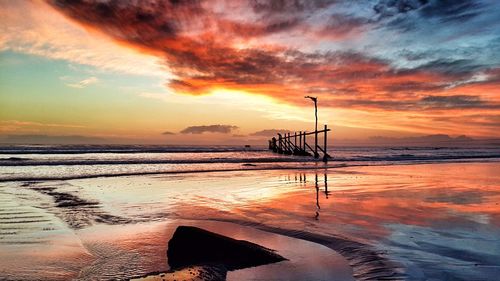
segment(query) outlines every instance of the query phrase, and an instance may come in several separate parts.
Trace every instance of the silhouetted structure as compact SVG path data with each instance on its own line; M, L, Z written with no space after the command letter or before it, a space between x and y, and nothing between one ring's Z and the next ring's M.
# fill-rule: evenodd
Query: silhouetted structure
M300 131L299 133L295 132L292 136L290 133L282 134L278 133L278 139L275 137L269 140L269 149L275 151L273 152L289 155L296 155L309 156L314 155L315 158L319 158L318 149L323 153L323 161L327 162L330 157L327 152L327 132L330 131L325 124L323 130L318 130L318 122L317 97L306 96L304 97L310 99L314 102L315 116L315 128L314 132L304 132ZM314 134L314 148L309 145L306 140L306 136ZM324 133L324 143L322 148L318 143L318 134ZM300 140L299 141L297 146L297 139Z
M327 139L328 135L327 132L332 131L326 127L328 126L324 124L324 130L317 130L313 132L295 132L293 135L289 133L283 133L285 134L278 133L277 138L275 137L269 140L269 149L277 153L288 155L315 156L315 158L319 158L319 151L323 152L323 161L327 162L331 157L327 152ZM315 137L314 141L315 143L313 148L307 142L307 136L314 135ZM322 148L318 143L318 134L324 134L324 143Z

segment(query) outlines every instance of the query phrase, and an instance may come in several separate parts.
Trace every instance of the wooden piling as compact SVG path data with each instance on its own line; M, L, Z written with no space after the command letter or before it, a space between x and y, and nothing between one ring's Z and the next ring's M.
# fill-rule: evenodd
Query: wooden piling
M302 131L300 131L299 134L299 151L302 151Z
M318 150L318 132L316 128L315 135L315 140L314 153L314 157L317 158L319 157Z
M282 153L283 149L282 151L282 138L281 134L278 134L279 143L278 152L281 153Z
M293 135L293 145L295 146L294 149L294 151L297 146L297 133L296 131Z
M328 157L329 157L327 153L327 133L328 131L326 123L324 126L324 154L323 161L326 162L328 161Z
M293 145L290 138L290 133L287 134L287 139L288 149L287 154L291 154L292 150L292 145Z
M283 144L284 142L284 154L287 154L288 149L288 145L286 137L287 137L286 133L284 133Z
M327 161L330 157L327 152L328 138L328 131L330 131L325 123L324 129L320 130L316 130L312 132L302 131L292 133L288 132L282 134L277 132L278 138L274 137L269 141L269 149L281 154L290 155L301 155L305 156L307 155L316 157L314 158L319 158L319 152L323 153L323 161ZM307 144L307 135L314 135L315 139L314 145ZM318 136L320 133L324 133L324 139L323 146L318 144Z
M303 150L305 154L306 151L306 132L304 132L303 139L304 139L303 144Z

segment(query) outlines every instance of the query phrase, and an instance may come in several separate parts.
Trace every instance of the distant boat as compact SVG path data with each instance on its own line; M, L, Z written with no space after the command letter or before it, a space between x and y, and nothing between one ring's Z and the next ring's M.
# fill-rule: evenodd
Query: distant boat
M252 146L250 145L245 145L244 147L246 148L250 148Z

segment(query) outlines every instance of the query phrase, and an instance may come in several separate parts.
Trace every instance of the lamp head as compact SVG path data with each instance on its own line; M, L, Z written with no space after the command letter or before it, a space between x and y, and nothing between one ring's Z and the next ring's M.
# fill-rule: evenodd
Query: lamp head
M308 98L315 102L317 101L317 97L307 96L303 97L306 98Z

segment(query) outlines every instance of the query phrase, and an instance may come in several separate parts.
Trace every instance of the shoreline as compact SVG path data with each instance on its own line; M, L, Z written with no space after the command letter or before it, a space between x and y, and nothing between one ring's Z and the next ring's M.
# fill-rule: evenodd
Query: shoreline
M0 178L0 183L17 182L63 181L85 179L106 178L136 176L161 175L190 174L205 173L237 172L256 171L273 171L304 170L313 170L336 169L356 167L373 167L396 166L426 165L445 164L458 164L469 163L473 164L484 163L500 163L500 159L494 158L484 158L478 159L475 158L471 159L465 159L449 161L413 161L410 163L395 162L379 164L348 164L344 163L320 167L297 166L289 167L269 167L245 166L243 162L241 165L246 168L240 168L201 170L162 171L121 173L107 174L83 175L79 176L57 177L21 177L8 179L4 178ZM317 161L315 162L303 162L306 163L324 163L321 161ZM492 160L490 161L485 161L485 159Z

